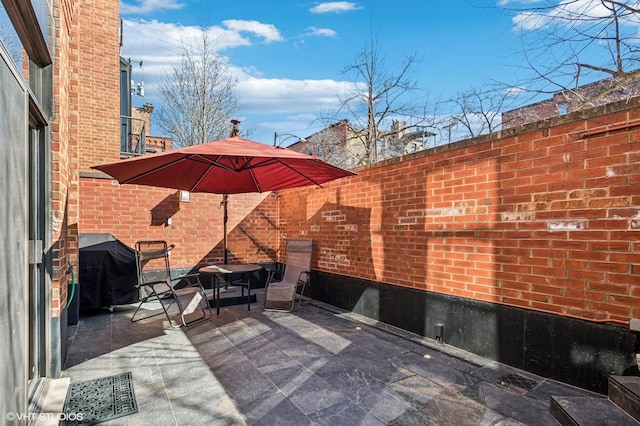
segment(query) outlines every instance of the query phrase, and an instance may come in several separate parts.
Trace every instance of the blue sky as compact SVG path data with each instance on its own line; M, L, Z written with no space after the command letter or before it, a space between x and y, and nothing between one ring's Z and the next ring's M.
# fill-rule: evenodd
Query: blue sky
M514 30L513 17L492 0L412 1L399 0L393 3L387 0L324 2L297 0L266 1L262 0L122 0L120 4L123 21L123 39L122 56L132 60L134 82L144 81L145 96L132 99L135 106L148 102L158 106L160 101L157 85L181 52L180 41L192 34L194 27L205 27L218 41L220 52L227 60L238 80L236 91L239 99L238 118L252 139L266 143L273 143L274 133L308 136L323 127L318 118L338 107L337 93L353 83L341 73L344 67L352 62L356 54L373 36L377 38L389 69L406 55L414 54L421 58L412 76L432 100L444 99L492 80L507 81L513 77L520 47L520 33ZM502 6L510 0L498 0ZM151 132L159 136L156 126Z

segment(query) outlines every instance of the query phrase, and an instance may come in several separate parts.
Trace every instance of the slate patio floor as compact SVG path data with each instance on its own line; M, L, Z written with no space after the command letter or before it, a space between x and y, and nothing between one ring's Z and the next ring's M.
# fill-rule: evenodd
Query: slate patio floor
M223 307L219 316L187 328L175 329L161 316L135 323L129 321L134 308L125 306L81 316L77 325L69 328L69 351L63 375L73 382L103 377L127 371L132 371L138 413L110 421L110 425L333 425L558 425L549 412L550 395L594 395L586 391L513 368L315 301L305 303L293 314L263 311L260 292L249 313L245 305ZM531 389L509 379L521 378Z

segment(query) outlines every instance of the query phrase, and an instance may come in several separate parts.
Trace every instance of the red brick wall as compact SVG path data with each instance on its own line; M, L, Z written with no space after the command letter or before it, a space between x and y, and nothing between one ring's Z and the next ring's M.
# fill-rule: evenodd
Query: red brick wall
M81 196L79 185L80 171L100 161L107 159L115 161L119 156L119 3L110 1L79 2L75 0L62 0L54 5L55 45L53 78L54 114L51 124L52 158L52 223L53 241L51 249L53 261L52 282L52 316L58 316L67 300L67 263L69 259L77 269L79 223L82 213L79 203Z
M488 137L435 150L430 156L420 153L360 171L359 176L330 184L323 190L308 188L286 191L281 198L279 218L282 234L290 237L309 236L316 242L313 264L314 269L424 290L562 314L623 323L631 317L640 318L640 111L637 100L634 108L585 120L552 126L502 138Z
M223 210L221 206L222 196L214 194L190 194L190 202L179 202L179 191L166 189L133 185L121 185L110 179L83 177L81 181L81 193L80 208L82 212L80 233L110 233L132 248L138 240L160 239L176 246L171 254L171 263L173 268L190 268L194 266L221 262L223 255ZM229 195L228 206L228 256L230 261L251 262L275 262L275 255L272 251L277 235L275 224L276 197L262 194Z
M81 118L78 122L79 154L79 170L88 170L92 165L120 160L120 34L119 1L84 1L78 9L81 42L77 51L79 63L78 76L79 84L77 101L79 105Z
M77 187L77 158L78 134L77 130L78 116L77 92L78 84L78 64L77 51L78 47L77 2L70 0L62 0L53 8L56 40L53 59L54 63L53 84L54 102L53 119L51 123L52 165L51 177L52 181L51 205L52 215L52 264L51 315L55 317L59 316L67 299L67 258L77 265L77 237L73 224L77 223L78 216L77 201L78 196Z

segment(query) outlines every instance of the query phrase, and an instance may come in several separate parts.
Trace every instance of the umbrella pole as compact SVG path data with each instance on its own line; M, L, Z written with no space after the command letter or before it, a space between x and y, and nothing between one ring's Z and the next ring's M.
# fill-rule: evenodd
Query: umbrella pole
M228 263L227 240L227 232L228 212L227 208L228 200L228 195L224 193L222 202L223 206L223 263L226 264Z

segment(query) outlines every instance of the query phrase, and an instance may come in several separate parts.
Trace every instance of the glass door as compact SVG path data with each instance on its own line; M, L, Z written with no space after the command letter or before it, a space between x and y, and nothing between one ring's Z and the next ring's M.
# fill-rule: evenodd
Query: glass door
M46 216L45 199L45 157L44 132L42 127L38 127L36 123L30 123L29 130L29 181L28 185L29 217L28 231L29 239L29 261L28 324L29 388L30 392L34 392L40 378L46 374L45 367L45 321L47 317L45 291L45 267L43 249Z

